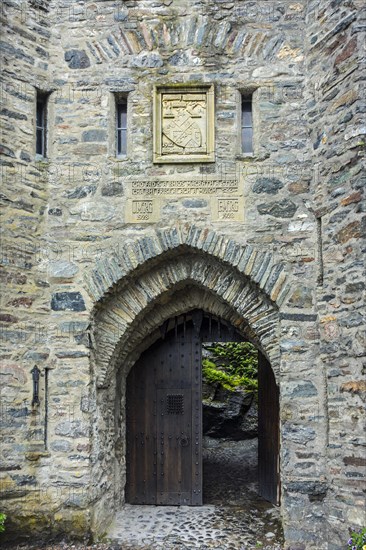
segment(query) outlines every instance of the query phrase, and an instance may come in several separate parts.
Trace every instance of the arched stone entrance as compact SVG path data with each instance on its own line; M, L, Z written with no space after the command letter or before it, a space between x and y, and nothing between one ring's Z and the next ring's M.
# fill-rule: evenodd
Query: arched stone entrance
M99 526L114 507L123 505L126 474L125 428L126 377L141 353L157 340L160 334L159 327L168 319L198 307L225 320L232 325L247 339L253 342L268 360L279 386L280 363L279 336L280 326L279 305L286 298L287 290L284 266L274 262L270 254L256 251L253 247L241 245L214 232L190 226L160 232L124 247L119 256L102 260L88 281L89 293L97 300L93 318L93 361L96 407L93 439L95 462L92 474L97 486L94 510L94 529L99 531Z
M126 393L126 455L127 461L126 502L133 504L176 505L199 506L206 502L203 485L203 465L204 443L203 433L204 415L202 403L202 347L203 343L243 341L239 332L219 318L208 315L198 308L167 321L160 328L160 338L142 354L127 376ZM258 439L258 495L275 504L279 504L279 407L278 390L270 364L263 354L258 351L259 411ZM256 476L251 480L257 484Z

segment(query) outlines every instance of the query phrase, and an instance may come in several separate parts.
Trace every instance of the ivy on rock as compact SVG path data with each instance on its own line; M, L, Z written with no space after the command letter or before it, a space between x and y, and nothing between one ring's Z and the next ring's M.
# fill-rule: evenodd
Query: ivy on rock
M208 354L203 360L203 378L207 383L212 384L219 383L224 389L233 391L239 388L256 393L258 389L258 353L255 347L249 342L229 342L227 343L214 343L203 346Z

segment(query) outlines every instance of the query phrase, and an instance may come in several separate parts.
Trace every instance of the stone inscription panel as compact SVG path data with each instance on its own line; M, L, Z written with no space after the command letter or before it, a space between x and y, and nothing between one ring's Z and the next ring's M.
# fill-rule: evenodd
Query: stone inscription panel
M212 209L211 207L213 221L244 221L244 204L243 197L237 197L232 196L228 197L213 198L212 201Z
M242 185L238 179L234 178L228 179L212 176L208 177L196 176L187 177L175 176L162 177L130 178L125 181L126 197L127 195L125 219L127 223L150 223L159 221L161 217L161 206L168 203L171 199L195 197L204 197L210 206L211 220L220 222L237 221L244 221L244 202Z
M200 87L184 87L156 88L154 99L154 163L214 162L214 91L213 86Z
M135 199L127 199L126 204L126 208L125 219L127 223L151 223L159 221L161 208L160 205L160 201L154 197L154 200L140 197Z
M130 191L132 196L176 196L209 195L213 195L218 193L223 194L239 194L239 183L237 179L229 179L207 178L198 177L196 178L184 179L178 178L168 179L162 178L156 179L130 180Z

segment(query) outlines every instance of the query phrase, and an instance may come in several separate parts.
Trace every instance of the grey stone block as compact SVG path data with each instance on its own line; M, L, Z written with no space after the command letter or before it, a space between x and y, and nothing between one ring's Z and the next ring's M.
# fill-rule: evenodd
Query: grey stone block
M58 292L53 295L51 301L51 308L55 311L67 311L65 310L74 311L83 311L86 309L84 300L80 292Z
M84 50L79 50L73 49L65 52L64 56L65 60L68 64L69 68L74 69L84 69L90 66L90 62L89 58Z

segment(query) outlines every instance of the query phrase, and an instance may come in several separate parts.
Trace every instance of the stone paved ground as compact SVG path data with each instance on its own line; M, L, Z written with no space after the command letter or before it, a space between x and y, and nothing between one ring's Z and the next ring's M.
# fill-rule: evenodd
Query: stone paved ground
M117 515L108 533L109 543L92 545L60 543L47 546L47 550L207 550L213 548L217 550L252 550L260 548L268 550L282 550L283 540L278 509L257 496L256 487L257 440L231 442L206 438L204 454L204 507L144 506L127 505ZM40 547L27 545L12 548L32 550Z
M237 442L226 442L222 440L206 439L204 454L204 506L197 508L183 506L179 507L126 506L117 516L108 534L110 539L122 545L123 549L129 550L146 549L166 550L205 549L213 548L222 550L262 548L281 549L283 540L279 517L279 510L260 498L256 494L257 458L257 440Z

